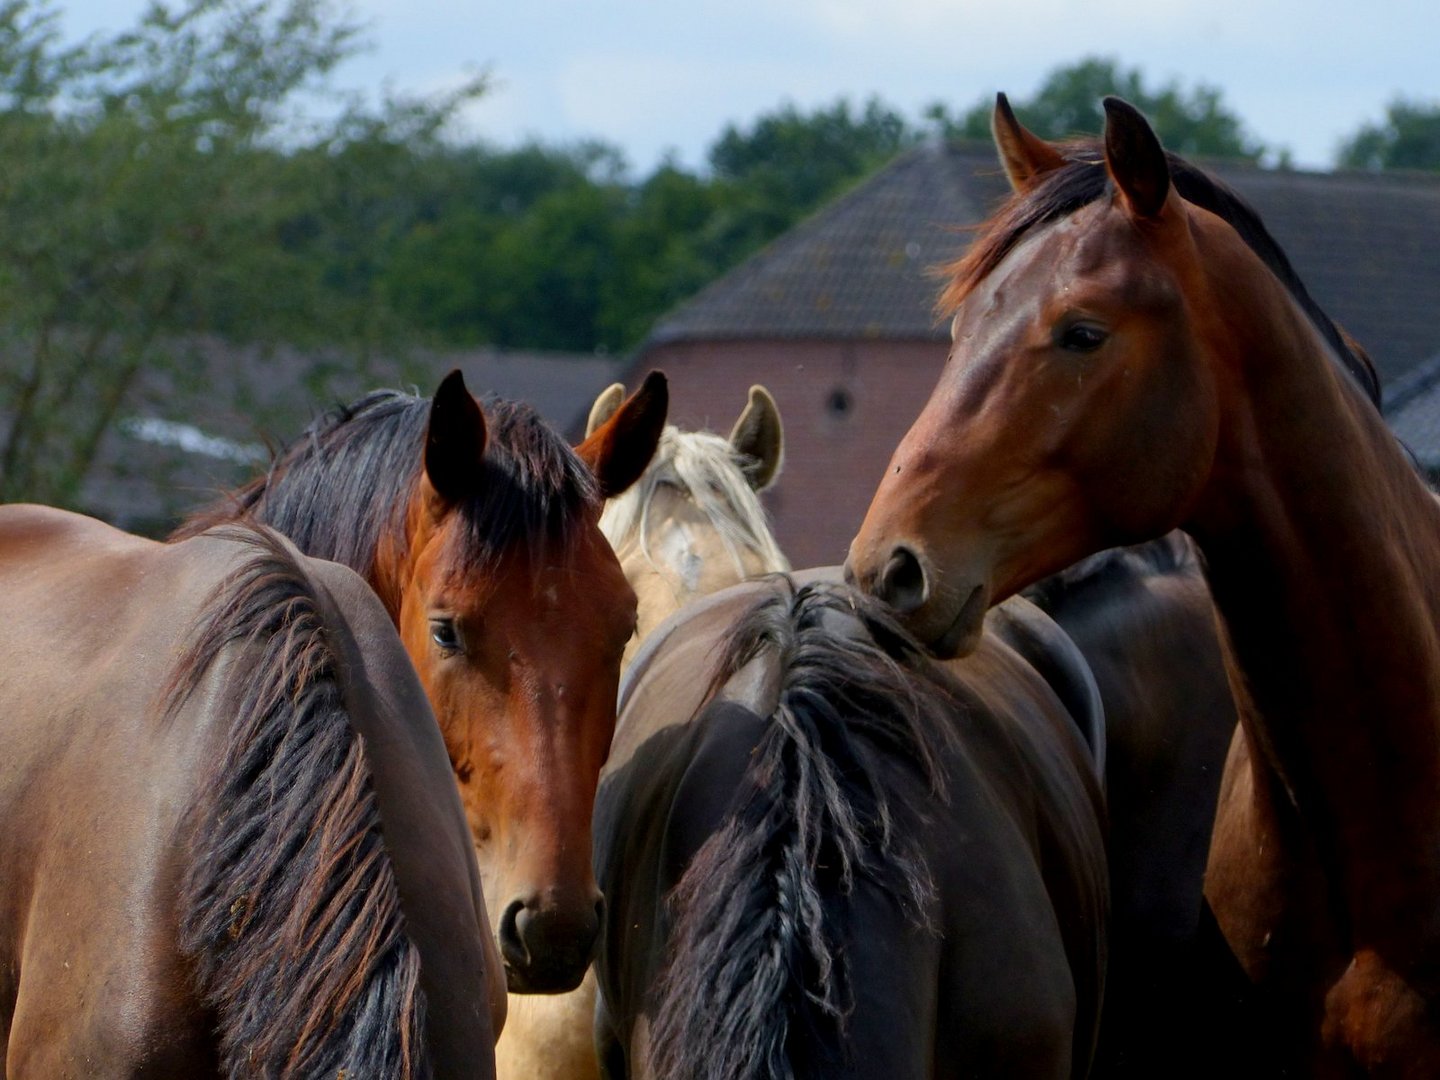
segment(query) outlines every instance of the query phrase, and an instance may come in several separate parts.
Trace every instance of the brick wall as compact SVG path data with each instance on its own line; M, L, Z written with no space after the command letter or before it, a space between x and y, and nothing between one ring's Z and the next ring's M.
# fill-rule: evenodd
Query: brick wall
M665 371L670 381L672 422L689 429L704 428L726 435L744 406L749 385L763 383L775 397L785 426L786 458L783 474L764 499L775 521L779 543L796 568L841 562L894 449L919 412L936 383L945 358L946 344L934 341L894 342L741 341L662 345L648 350L631 369L628 382L633 386L653 367Z

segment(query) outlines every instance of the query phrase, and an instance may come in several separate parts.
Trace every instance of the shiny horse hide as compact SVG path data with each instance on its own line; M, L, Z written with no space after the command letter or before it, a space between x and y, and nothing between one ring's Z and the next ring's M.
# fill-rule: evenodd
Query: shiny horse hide
M493 1075L493 1038L504 1017L504 981L488 928L478 871L438 730L394 629L368 586L343 567L303 557L273 534L232 525L168 546L131 536L89 519L46 507L0 507L0 898L0 1076L267 1076L482 1077Z
M1247 1048L1242 1064L1256 1067L1262 1054L1290 1060L1291 1076L1440 1076L1440 635L1440 508L1380 415L1374 368L1315 302L1256 213L1220 182L1163 149L1148 122L1128 103L1107 97L1104 139L1053 145L1022 129L1002 98L995 112L996 146L1017 190L952 268L941 305L952 314L952 352L933 395L896 451L851 548L848 569L855 583L890 602L913 633L945 656L976 648L986 607L1097 551L1185 530L1201 552L1241 729L1226 761L1206 870L1205 895L1218 927L1254 991L1252 1017L1266 1045Z
M741 584L687 608L653 634L622 686L620 722L596 802L596 871L609 900L597 963L601 995L596 1028L605 1076L692 1080L746 1077L935 1078L981 1075L1076 1078L1087 1074L1096 1035L1105 968L1106 885L1099 787L1083 731L1098 739L1098 705L1083 662L1074 652L1052 664L1053 686L1003 640L1008 635L1066 646L1062 635L1022 599L1009 606L1013 623L967 660L945 667L932 663L885 611L842 585L832 569Z

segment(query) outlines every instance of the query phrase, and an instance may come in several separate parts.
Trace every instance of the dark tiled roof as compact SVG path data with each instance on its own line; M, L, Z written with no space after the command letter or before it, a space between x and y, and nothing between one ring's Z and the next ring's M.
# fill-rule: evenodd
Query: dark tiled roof
M1387 385L1440 350L1440 321L1433 316L1440 299L1440 175L1343 173L1330 174L1264 170L1230 166L1215 170L1252 202L1317 301L1369 351Z
M992 149L932 147L909 152L777 239L762 251L696 295L657 324L647 345L680 340L755 338L932 338L942 335L932 312L937 286L928 269L959 255L968 238L952 226L978 222L1008 189Z
M925 270L958 254L967 240L960 228L981 221L1007 189L992 148L978 145L929 146L906 153L662 319L648 343L745 338L943 338L945 330L931 315L937 283ZM1370 350L1387 384L1440 349L1440 321L1432 317L1440 297L1440 177L1421 174L1314 173L1262 169L1230 163L1209 166L1253 203L1318 302Z

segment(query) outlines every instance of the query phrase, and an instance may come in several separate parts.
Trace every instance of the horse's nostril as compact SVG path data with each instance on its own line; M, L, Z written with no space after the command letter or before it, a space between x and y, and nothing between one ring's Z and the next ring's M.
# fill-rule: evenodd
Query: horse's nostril
M900 614L908 614L919 608L926 598L927 586L924 568L918 556L906 546L896 546L876 581L875 594Z
M502 916L497 936L503 958L511 968L527 968L530 963L530 953L525 943L521 921L525 916L525 905L517 899L508 906Z

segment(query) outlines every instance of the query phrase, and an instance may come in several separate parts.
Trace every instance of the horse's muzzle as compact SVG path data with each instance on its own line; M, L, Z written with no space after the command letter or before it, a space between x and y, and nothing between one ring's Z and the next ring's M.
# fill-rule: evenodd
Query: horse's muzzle
M515 900L506 909L500 921L498 940L506 971L507 989L513 993L564 993L578 987L592 958L599 932L604 902L597 896L592 905L572 910Z

